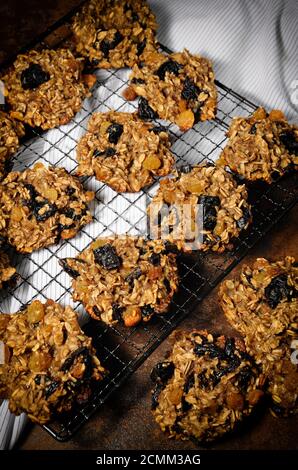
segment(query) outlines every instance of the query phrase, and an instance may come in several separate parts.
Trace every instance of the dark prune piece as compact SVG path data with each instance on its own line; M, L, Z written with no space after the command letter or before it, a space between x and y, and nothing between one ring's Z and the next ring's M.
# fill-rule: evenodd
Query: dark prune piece
M188 164L186 164L182 165L180 168L179 166L179 171L182 173L187 174L191 172L192 170L192 165Z
M139 78L133 78L131 81L132 84L144 84L145 82L143 79Z
M68 218L74 220L72 221L77 221L81 219L83 215L87 214L86 213L86 210L84 210L78 214L75 213L74 209L68 208L70 209L66 209L64 212L60 212L62 213Z
M249 366L246 366L242 368L237 375L237 379L239 387L242 391L246 391L250 382L250 381L254 374Z
M208 205L204 205L203 210L203 226L204 230L212 230L215 228L217 221L217 213L215 208L213 207L215 206Z
M151 409L154 410L158 405L158 399L160 394L164 387L163 388L163 384L159 382L159 383L156 384L152 392L151 403Z
M164 253L167 254L171 253L176 254L180 253L179 252L178 248L175 244L168 241L165 241L164 245L165 245Z
M62 267L65 272L73 278L75 279L80 275L79 272L71 268L68 264L67 259L60 259L59 262L60 266Z
M201 195L198 199L198 203L201 204L205 205L218 206L220 205L220 200L218 196Z
M161 64L157 71L154 73L158 76L160 80L164 80L166 72L171 73L173 73L176 77L179 73L179 71L182 67L182 65L173 60L169 60Z
M108 127L107 131L109 135L108 139L110 143L117 144L118 141L123 132L123 125L118 123L113 123Z
M184 393L188 393L190 389L194 386L195 382L195 380L194 373L192 373L188 375L185 382L183 390L184 390Z
M149 258L149 262L155 266L160 265L160 254L158 253L152 253L150 257Z
M104 268L109 270L119 268L121 264L121 259L117 254L115 248L109 244L104 245L104 246L97 248L93 251L94 253L95 262L99 264L104 267Z
M92 309L94 314L99 318L101 318L101 313L98 307L97 306L93 306Z
M287 284L287 274L283 274L273 278L270 283L265 289L265 296L268 303L271 308L275 308L282 300L287 299L289 300L293 293L293 288Z
M181 94L182 98L186 100L186 101L193 100L191 99L195 100L200 92L200 91L193 81L187 77L186 78L184 81L183 89Z
M147 40L146 42L146 37L144 40L139 43L138 42L137 49L137 55L140 56L144 51L146 46Z
M74 188L70 186L68 186L65 191L66 195L70 196L74 194L75 192L75 188Z
M155 382L160 382L164 384L166 384L171 377L173 376L175 368L174 363L165 361L166 362L161 362L155 365L155 366L152 370L150 376L152 381Z
M164 280L164 284L168 293L171 292L171 286L169 281L166 277Z
M198 203L203 205L203 228L206 230L212 230L215 228L217 221L217 212L215 208L215 207L220 205L220 200L218 196L201 195L198 199Z
M292 130L285 132L280 135L280 140L289 152L291 154L293 154L298 155L298 140L296 140L296 137L294 131L290 131Z
M212 378L210 381L210 378L207 378L206 373L206 371L204 371L199 374L198 375L198 382L201 389L206 390L210 389L211 388Z
M36 88L50 79L50 74L42 69L42 67L38 64L30 64L28 68L22 71L21 76L21 81L23 89L27 90L28 89L32 90Z
M120 304L114 303L112 306L112 312L113 320L118 321L123 321L122 312L123 314L124 308L119 305Z
M167 132L166 128L162 126L155 126L151 129L150 130L150 131L156 133L154 134L158 134L162 132Z
M48 399L58 388L60 384L59 382L54 380L45 388L45 398Z
M118 31L117 31L114 36L113 40L111 41L110 41L106 39L103 40L100 45L100 49L103 54L105 58L108 58L110 50L112 50L116 48L123 39L123 35Z
M66 359L61 367L61 371L67 372L70 370L74 363L77 358L81 356L84 360L88 355L89 357L89 351L87 347L83 346L82 346L70 354L68 358L66 358Z
M98 157L107 157L114 156L116 154L116 150L113 148L112 147L108 147L105 151L100 151L96 149L95 149L93 153L93 157L97 158Z
M251 128L249 132L250 134L255 135L257 130L256 124L254 123L251 127Z
M125 280L131 285L129 286L133 286L134 282L134 280L138 279L142 274L142 270L139 268L135 268L126 278Z
M251 214L249 208L246 207L242 207L242 212L243 214L241 218L236 221L237 226L240 230L244 229L247 224L249 221L251 217Z
M36 202L33 208L33 213L35 217L38 222L42 222L46 220L50 217L54 215L57 211L58 210L56 205L54 204L48 203L47 201L43 201L39 203ZM48 209L40 214L40 210L46 205L48 205Z
M151 120L157 118L158 118L158 116L156 112L149 106L148 102L144 97L140 97L138 103L138 114L141 119L146 120Z
M274 414L276 414L278 416L283 416L285 413L285 409L279 405L273 402L272 402L270 406L270 407Z
M181 401L181 406L182 412L186 412L190 410L192 408L192 404L186 401L185 397L183 395Z
M131 16L132 20L132 21L136 22L139 21L139 17L137 13L133 11L132 12Z
M153 308L153 307L148 304L149 305L143 305L145 306L141 307L141 313L143 318L149 319L153 316L155 312Z
M36 385L40 385L42 376L39 374L35 376L34 381Z
M225 346L224 351L227 356L230 357L233 355L234 355L235 347L235 339L233 338L227 338L225 342Z

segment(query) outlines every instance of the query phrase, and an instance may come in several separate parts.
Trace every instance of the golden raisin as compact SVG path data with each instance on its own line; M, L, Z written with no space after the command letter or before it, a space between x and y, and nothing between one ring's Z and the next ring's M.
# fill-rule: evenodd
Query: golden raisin
M142 319L141 312L140 308L135 306L128 306L122 316L125 326L130 327L137 325L141 320Z
M182 112L177 116L176 123L181 131L186 131L190 129L191 129L194 124L194 122L195 118L193 113L191 110L187 110Z
M77 233L75 229L66 229L61 232L61 238L64 239L68 239L73 238L76 234Z
M34 372L41 372L46 370L50 367L52 359L51 355L45 352L35 351L31 354L28 364L30 370Z
M163 193L163 197L166 203L171 204L173 204L175 202L176 196L175 198L175 193L174 191L164 190Z
M149 170L155 170L161 167L161 162L159 158L156 156L152 155L147 157L146 157L144 161L143 162L143 168Z
M29 322L33 324L34 323L36 323L40 321L44 318L45 310L44 305L38 300L34 300L27 308L27 317Z
M50 201L56 201L58 198L58 192L53 188L44 188L42 192L44 197Z
M123 92L122 94L125 99L129 101L134 101L136 99L137 95L135 91L132 87L127 87Z
M265 393L261 390L251 390L248 395L248 401L250 405L256 405L264 394Z
M258 120L265 119L266 117L266 112L264 108L260 107L261 108L258 108L255 112L252 117L253 117L253 120Z
M284 113L280 110L275 109L277 110L272 110L269 115L269 119L272 121L278 121L285 120L285 118Z
M227 404L231 409L236 410L242 410L244 406L244 401L243 397L240 393L234 392L230 392L227 396L226 400Z
M23 217L23 213L22 208L18 207L14 207L12 210L11 215L11 220L17 222L21 221Z

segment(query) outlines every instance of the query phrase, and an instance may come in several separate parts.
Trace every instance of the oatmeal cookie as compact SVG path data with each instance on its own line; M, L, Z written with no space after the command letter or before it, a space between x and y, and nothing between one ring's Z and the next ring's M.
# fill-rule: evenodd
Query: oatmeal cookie
M25 411L32 421L43 424L54 418L59 413L70 410L74 403L83 403L87 401L91 393L91 382L102 380L105 371L101 364L91 343L91 338L87 337L80 328L75 312L68 306L64 308L50 299L45 303L35 300L23 310L12 315L4 314L0 315L0 338L3 342L7 352L5 363L0 365L0 389L2 397L9 399L9 408L16 416Z
M214 166L196 166L184 165L175 173L175 177L162 180L158 191L148 208L151 238L161 238L177 245L177 248L186 251L197 249L204 251L210 250L222 252L231 246L231 240L239 235L242 230L247 228L251 220L250 207L247 202L247 192L244 185L237 185L232 176L222 168L218 168Z
M144 54L144 62L134 66L130 79L130 88L135 94L140 96L139 101L139 116L143 119L150 119L159 118L168 120L177 124L182 131L190 129L195 122L213 119L216 113L217 99L217 92L214 82L214 74L210 61L197 55L192 55L185 49L183 52L167 55L156 52ZM131 95L127 90L126 94Z
M7 175L11 168L12 164L11 158L16 151L18 150L19 146L19 140L24 134L24 128L22 123L16 121L10 118L9 115L1 111L0 112L0 181Z
M91 75L81 76L82 62L74 58L70 50L65 49L55 50L43 49L41 52L33 50L26 54L18 56L13 66L2 79L5 85L5 92L7 101L11 109L10 114L13 118L26 123L33 127L40 127L44 129L49 129L60 125L67 124L80 109L89 89L97 79Z
M69 258L61 260L61 264L65 271L72 277L73 299L82 302L89 315L97 320L101 320L108 324L123 322L125 326L130 327L135 325L142 321L148 322L154 314L161 314L167 311L173 295L177 289L178 281L176 262L176 256L172 253L167 253L164 245L160 240L150 241L142 238L127 236L121 236L113 238L100 238L94 242L76 258Z
M144 0L124 0L115 2L114 0L90 0L75 17L73 22L72 29L75 37L77 52L88 59L92 66L100 68L114 68L131 67L137 62L142 59L144 52L156 49L155 40L155 34L157 26L154 15L147 4Z
M272 410L274 414L286 415L298 411L298 394L297 390L298 376L298 365L291 360L291 356L294 351L290 348L298 341L298 269L294 262L294 258L286 257L284 260L272 263L262 258L257 259L252 267L244 266L238 278L223 281L219 293L220 303L226 317L233 327L243 334L248 351L254 356L256 361L262 368L263 372L268 378L269 383L268 390L272 397Z
M248 181L264 180L268 183L271 183L275 175L283 175L289 168L294 167L297 169L298 161L298 127L295 125L290 125L281 111L277 110L272 110L269 115L263 108L259 108L253 115L247 118L234 118L228 132L229 141L223 150L217 164L227 166L234 172Z
M121 192L138 192L153 181L153 176L164 176L170 173L174 162L174 158L169 149L170 143L168 135L163 128L155 128L139 119L136 114L124 113L112 111L107 113L94 113L88 124L88 131L79 141L77 149L77 157L79 164L78 175L95 175L97 179L106 183L116 191Z
M13 285L17 279L18 276L15 268L11 266L11 263L8 255L4 252L0 250L0 290Z
M2 232L10 245L15 247L18 252L28 253L57 242L61 239L68 239L74 237L81 228L93 219L88 209L88 202L92 200L95 195L91 192L85 192L79 180L71 175L63 168L50 167L46 168L42 163L36 163L32 169L28 169L22 172L11 172L3 182L0 191L0 226L3 227Z
M159 425L171 438L192 439L196 441L209 442L233 430L241 422L243 418L251 414L263 395L263 378L253 360L247 353L242 340L216 335L212 335L206 331L195 330L190 332L178 331L173 334L174 344L171 352L164 362L158 363L152 371L151 378L156 383L152 395L152 411L156 421Z

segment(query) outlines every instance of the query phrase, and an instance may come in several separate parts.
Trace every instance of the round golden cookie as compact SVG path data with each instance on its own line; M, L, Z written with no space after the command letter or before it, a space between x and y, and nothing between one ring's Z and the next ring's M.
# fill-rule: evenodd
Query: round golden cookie
M180 331L173 333L174 346L164 362L158 363L152 371L151 377L155 384L152 394L152 411L155 419L162 430L171 438L186 440L190 439L200 442L210 442L234 430L242 420L253 412L263 395L263 378L253 360L246 352L244 345L241 340L218 335L213 335L204 330L194 330L190 332Z
M273 180L274 176L280 176L284 174L292 167L298 168L298 129L297 125L292 125L288 123L283 113L278 110L274 110L267 114L264 108L259 108L253 115L247 118L234 118L227 134L229 138L228 142L223 150L217 164L228 167L235 173L247 181L263 180L270 184Z
M151 11L145 0L126 0L116 2L113 0L90 0L74 18L72 28L75 37L77 52L88 59L93 66L100 68L114 68L131 67L137 62L142 59L144 52L156 49L155 33L157 27L154 14Z
M170 145L169 137L163 128L158 128L143 122L134 114L111 111L107 113L99 113L93 114L88 123L88 131L80 140L77 147L78 175L94 175L98 180L106 183L117 192L136 192L153 182L153 177L164 176L170 173L175 159L169 149Z
M222 252L231 246L234 238L238 237L242 230L247 228L251 220L250 206L247 202L247 192L244 185L237 185L231 174L216 166L204 165L192 167L188 164L181 167L175 172L174 177L163 179L160 183L160 188L148 207L148 213L150 228L150 237L163 239L175 244L178 248L185 251L196 250Z
M7 175L10 170L12 166L12 162L11 158L16 151L18 150L19 146L19 139L25 134L23 124L9 117L9 115L1 111L0 112L0 181Z
M44 49L40 51L33 50L25 54L18 56L11 69L1 78L4 82L6 99L11 109L10 114L13 118L26 123L33 127L40 127L44 129L49 129L60 125L67 124L80 109L89 89L94 83L93 76L82 76L82 62L75 58L70 50L66 49L52 50Z
M143 238L128 236L121 236L113 238L100 238L94 242L76 258L67 258L60 261L64 270L72 277L73 299L82 302L86 310L92 318L111 324L119 322L128 327L132 327L142 321L148 322L154 314L158 315L167 311L172 298L177 289L178 283L178 278L176 262L176 256L172 253L167 253L164 244L159 240L150 241Z
M64 168L46 167L40 163L36 163L32 169L28 169L22 172L11 172L2 183L0 190L0 225L2 229L2 235L6 238L8 243L21 253L29 253L57 242L61 239L68 239L74 237L81 228L93 219L88 209L88 204L94 197L94 193L85 191L77 178L70 175Z
M268 391L272 397L272 412L276 415L285 415L298 412L298 394L297 390L298 376L298 362L296 353L298 342L298 269L293 258L287 256L284 260L273 262L260 258L255 261L252 266L244 266L238 277L224 281L220 287L219 296L220 304L226 317L233 327L243 334L247 349L254 357L268 379Z
M139 97L139 115L143 120L158 118L165 119L177 124L182 131L192 128L195 122L209 120L215 118L217 103L217 92L214 82L214 74L211 63L208 59L190 53L186 49L182 52L167 55L157 52L145 53L143 62L134 66L130 79L130 87Z
M75 403L81 404L87 401L91 393L91 382L102 380L105 372L91 343L91 339L85 335L79 326L76 313L68 306L64 308L50 299L45 303L35 300L24 309L12 315L6 314L0 315L0 337L7 351L4 364L0 364L0 390L1 396L9 399L9 408L14 414L18 415L25 411L32 421L43 424L54 418L61 412L69 411Z

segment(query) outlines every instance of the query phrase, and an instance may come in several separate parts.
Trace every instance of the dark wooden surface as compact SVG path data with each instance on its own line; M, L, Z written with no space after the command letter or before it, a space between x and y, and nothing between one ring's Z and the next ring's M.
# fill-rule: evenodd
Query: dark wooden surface
M20 449L159 449L190 449L195 448L193 444L188 442L170 441L162 434L152 418L150 410L150 390L151 386L149 376L152 366L161 359L169 348L169 341L165 340L162 344L127 382L79 432L72 440L66 443L57 442L38 426L28 425L18 445ZM0 62L43 31L81 1L77 0L11 0L0 2L1 27L0 32ZM274 419L266 410L254 423L250 423L244 431L215 444L211 448L222 449L297 449L297 417L285 419ZM259 243L244 260L245 264L257 257L280 258L286 255L298 256L297 224L298 208L295 208L272 230L267 238ZM187 319L181 324L181 328L190 329L196 327L205 327L213 331L231 332L217 305L217 289L215 289ZM241 264L232 271L231 276L240 270Z

